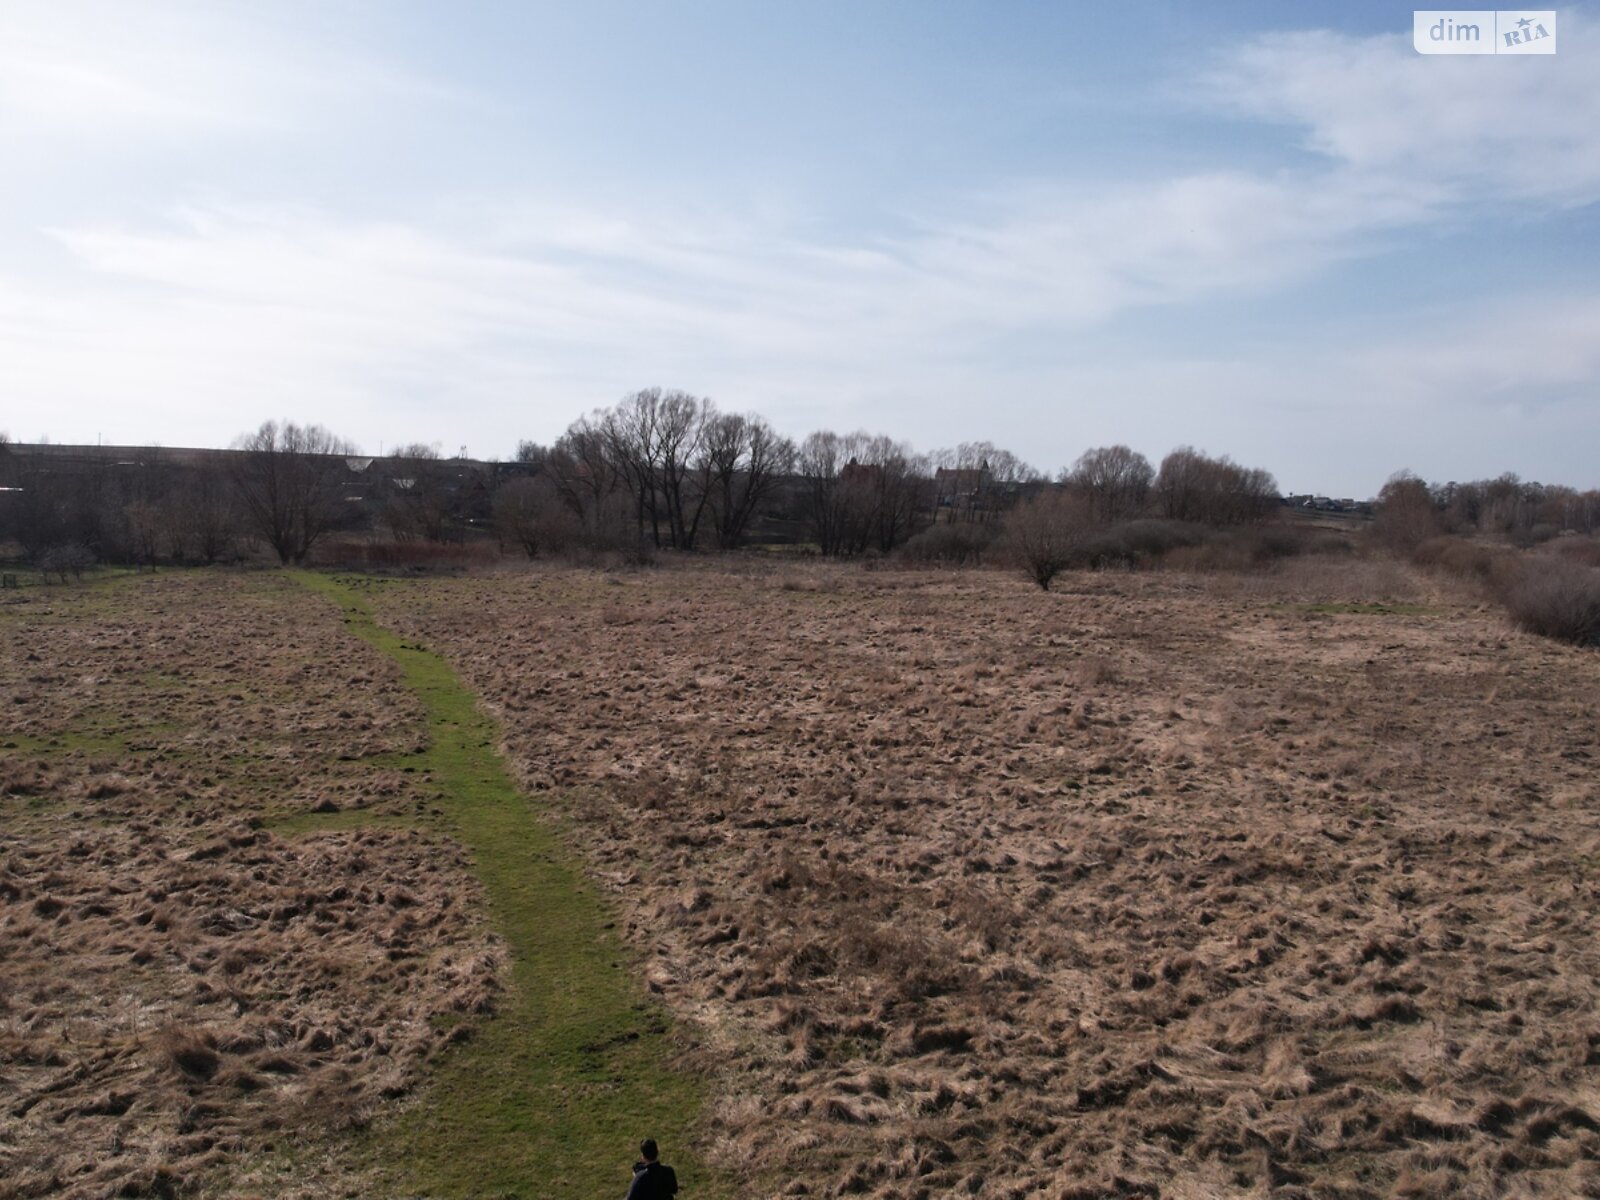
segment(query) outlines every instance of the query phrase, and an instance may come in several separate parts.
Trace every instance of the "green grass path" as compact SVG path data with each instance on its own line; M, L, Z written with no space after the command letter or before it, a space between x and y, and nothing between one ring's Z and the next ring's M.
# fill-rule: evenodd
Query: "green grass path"
M664 1009L648 998L631 970L637 959L615 934L608 911L568 849L513 785L498 754L499 731L441 657L380 626L359 588L335 577L295 571L296 581L338 604L351 631L396 661L426 708L430 744L417 761L444 793L448 824L473 855L494 928L505 938L512 962L510 987L493 1019L481 1023L474 1037L442 1058L416 1106L370 1133L370 1155L390 1176L398 1194L474 1198L622 1197L638 1138L654 1135L683 1180L686 1198L729 1195L726 1181L709 1177L692 1150L706 1083L670 1065L678 1047Z

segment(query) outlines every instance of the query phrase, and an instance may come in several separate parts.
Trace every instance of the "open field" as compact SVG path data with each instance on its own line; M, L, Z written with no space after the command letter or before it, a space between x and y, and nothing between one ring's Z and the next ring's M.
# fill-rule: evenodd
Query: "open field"
M1271 576L1081 575L1047 596L1011 576L787 568L780 572L550 573L381 587L379 617L441 650L502 718L526 787L567 801L571 833L629 914L629 935L651 951L650 985L707 1034L721 1079L712 1152L760 1194L1295 1196L1593 1194L1600 1190L1599 797L1594 771L1600 657L1512 632L1495 612L1394 565L1303 563Z
M480 1125L500 1115L510 1174L571 1151L538 1108L571 1091L573 1120L620 1137L607 1103L638 1084L682 1120L666 1157L708 1162L685 1182L752 1195L1316 1196L1600 1194L1600 788L1594 777L1600 656L1520 634L1467 594L1387 563L1302 561L1270 575L1095 574L1067 577L1048 595L1009 575L817 567L663 569L616 574L560 569L469 579L326 584L337 604L284 576L178 573L8 595L0 618L0 1195L519 1194L492 1138L429 1145L430 1112ZM536 916L505 905L509 878L555 911L561 842L575 847L632 947L610 947L598 907L569 915L583 947L541 950ZM491 738L417 644L438 652L501 722L514 773L558 837L527 851L474 748ZM564 991L634 966L695 1045L608 983L582 1006L620 1005L611 1035L568 1047L540 1024ZM552 1075L529 1089L486 1073L471 1111L473 1053L500 1058L533 1047ZM690 1115L697 1076L712 1076L715 1101L699 1132ZM404 1193L373 1164L418 1159ZM290 1134L366 1131L308 1146Z

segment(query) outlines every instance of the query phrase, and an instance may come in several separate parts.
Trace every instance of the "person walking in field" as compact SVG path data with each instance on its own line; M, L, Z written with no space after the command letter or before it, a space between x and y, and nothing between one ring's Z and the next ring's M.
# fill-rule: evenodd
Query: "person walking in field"
M654 1139L644 1139L640 1145L641 1160L633 1165L634 1176L625 1200L670 1200L678 1192L678 1183L673 1168L658 1161L658 1146Z

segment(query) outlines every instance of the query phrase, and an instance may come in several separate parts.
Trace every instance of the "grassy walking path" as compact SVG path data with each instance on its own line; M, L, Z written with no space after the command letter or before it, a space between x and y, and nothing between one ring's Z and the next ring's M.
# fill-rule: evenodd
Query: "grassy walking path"
M350 630L396 661L427 709L428 747L415 761L444 793L449 826L474 857L494 926L507 942L512 964L510 987L493 1019L483 1023L473 1038L445 1055L418 1103L402 1116L377 1128L372 1153L403 1195L491 1198L622 1196L638 1138L655 1135L684 1180L685 1196L726 1195L726 1186L708 1176L688 1148L704 1100L704 1082L670 1066L675 1048L665 1011L647 997L629 969L635 958L613 931L609 914L567 849L512 784L498 755L499 731L441 657L380 626L360 590L334 577L296 571L298 582L338 603Z

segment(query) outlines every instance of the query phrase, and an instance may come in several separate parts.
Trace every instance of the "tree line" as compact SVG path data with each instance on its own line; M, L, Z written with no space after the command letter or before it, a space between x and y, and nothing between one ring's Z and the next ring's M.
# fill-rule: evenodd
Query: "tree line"
M1565 531L1591 535L1600 532L1600 489L1581 491L1571 487L1523 480L1511 472L1492 479L1464 482L1428 483L1411 471L1400 471L1387 480L1378 498L1375 532L1387 542L1406 549L1443 534L1490 534L1524 545L1546 541Z
M1179 520L1222 524L1260 519L1277 501L1272 475L1183 447L1170 453L1158 467L1124 445L1091 449L1052 480L1015 454L985 441L923 453L884 433L815 431L798 442L780 433L760 414L723 412L708 398L653 386L579 418L550 446L523 441L511 463L487 464L444 459L431 447L410 444L381 457L364 458L353 443L318 425L269 420L222 452L140 450L123 459L86 448L0 446L0 536L15 541L30 560L64 546L110 563L217 562L270 553L284 563L302 563L333 534L431 544L494 536L503 547L532 556L583 549L623 552L730 550L753 544L800 543L832 558L891 553L920 536L924 544L978 546L1020 501L1045 490L1081 495L1099 520L1112 523L1147 511ZM961 528L940 542L941 525Z
M210 562L269 554L285 564L303 562L332 536L384 540L398 545L497 540L503 549L533 557L589 550L630 554L731 550L751 545L800 544L831 558L904 552L916 557L960 561L981 557L1001 525L1025 508L1037 525L1072 530L1071 543L1082 548L1086 531L1153 519L1215 529L1258 523L1278 510L1278 488L1272 473L1183 445L1155 464L1124 444L1091 448L1051 478L1005 448L979 441L921 454L891 435L820 430L793 441L756 413L730 413L689 392L651 387L580 417L551 445L523 442L510 462L482 463L443 458L433 447L409 444L383 456L363 457L353 443L318 425L269 420L222 452L142 450L124 459L85 449L10 446L0 437L0 538L14 541L31 561L65 547L107 562ZM1408 538L1455 527L1531 533L1549 528L1595 529L1600 495L1503 478L1467 484L1430 485L1404 473L1391 480L1380 499L1379 526Z
M576 543L682 550L732 549L764 537L806 542L825 556L842 557L891 552L936 526L994 524L1025 497L1056 488L1084 496L1100 521L1115 522L1149 511L1177 520L1225 524L1259 520L1278 503L1273 475L1181 446L1155 467L1143 456L1123 445L1090 450L1052 481L1014 453L985 441L923 453L884 433L817 431L796 442L780 434L760 415L722 413L709 399L651 387L576 420L552 446L523 442L517 455L531 473L506 485L495 497L500 528L530 555Z

